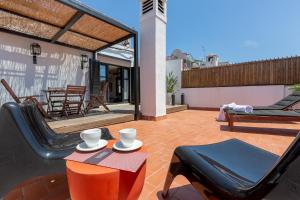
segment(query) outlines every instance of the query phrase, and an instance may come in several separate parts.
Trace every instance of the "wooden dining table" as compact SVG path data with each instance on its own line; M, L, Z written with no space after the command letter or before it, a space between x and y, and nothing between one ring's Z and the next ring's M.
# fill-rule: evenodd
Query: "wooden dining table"
M61 87L56 87L58 88L51 88L43 90L40 90L45 94L47 102L47 113L50 114L57 113L61 113L63 112L62 108L63 104L63 100L65 96L66 89ZM55 109L55 108L61 108L56 110Z
M48 114L57 112L59 113L63 113L63 103L65 99L66 92L66 88L60 87L55 87L57 88L52 88L41 90L45 94L47 101L47 110ZM78 97L78 94L68 94L68 97ZM56 110L55 109L55 108L61 108Z

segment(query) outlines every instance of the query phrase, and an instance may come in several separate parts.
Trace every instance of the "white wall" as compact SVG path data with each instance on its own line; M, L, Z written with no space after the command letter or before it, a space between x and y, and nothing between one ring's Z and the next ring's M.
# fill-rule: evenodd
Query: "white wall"
M176 104L180 104L181 102L181 76L183 68L183 60L181 59L177 59L175 60L167 60L166 68L166 72L167 76L172 71L176 78L177 76L177 84L175 88L175 98L176 96L175 102Z
M219 108L223 104L227 104L233 102L240 104L246 104L254 106L265 106L270 105L280 100L284 97L290 94L292 91L288 89L289 86L280 85L260 86L254 86L232 87L222 87L200 88L181 88L181 75L183 68L183 63L181 59L176 60L167 60L167 66L166 73L173 72L178 78L178 83L176 89L177 89L176 96L176 104L181 104L181 93L184 93L185 97L185 103L191 107L202 108ZM297 104L297 108L300 107Z
M64 87L69 84L80 85L87 85L88 87L89 74L87 69L81 70L80 55L85 54L91 57L91 53L48 43L0 32L0 79L4 78L10 85L18 96L25 96L37 94L41 94L41 90L50 87ZM30 43L36 42L40 44L42 51L42 55L37 57L37 64L34 66L30 52ZM13 100L1 84L0 89L0 105L8 101L13 101Z
M223 104L234 102L238 104L245 104L255 106L263 106L270 105L281 99L291 93L287 86L281 85L273 85L269 86L254 86L232 87L226 87L204 88L185 88L181 91L185 94L185 103L192 107L196 107L219 108Z
M140 47L140 75L141 107L141 111L144 116L158 117L166 115L166 101L165 103L166 95L166 22L166 11L164 16L158 11L157 6L158 1L154 1L154 9L143 15L141 9L141 16ZM145 0L140 0L141 5Z

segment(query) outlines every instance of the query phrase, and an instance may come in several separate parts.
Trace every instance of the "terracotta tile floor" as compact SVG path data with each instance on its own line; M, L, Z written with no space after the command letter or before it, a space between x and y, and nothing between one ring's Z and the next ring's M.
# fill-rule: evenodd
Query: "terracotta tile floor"
M213 111L207 111L188 110L171 114L164 120L155 122L153 121L143 121L143 120L108 126L113 135L118 138L117 130L132 127L137 129L138 133L138 138L143 141L149 153L149 157L147 161L147 168L145 184L140 199L144 200L161 199L161 193L171 157L175 148L180 145L196 145L213 143L233 138L237 138L244 141L272 152L276 154L281 155L294 138L300 128L300 123L237 123L232 133L229 131L225 123L216 122L215 118L218 113ZM44 197L41 199L54 199L58 200L67 198L67 186L65 177L61 177L57 182L53 183L47 179L46 182L41 179L40 191L36 193L25 193L31 189L27 187L12 192L9 199L25 199L17 197L36 194ZM173 200L191 200L202 199L199 195L190 185L184 177L178 176L173 183L169 198ZM54 189L49 192L49 184ZM56 197L51 196L55 190ZM44 191L48 192L39 194ZM33 182L30 186L36 183Z
M147 163L147 169L145 185L140 198L141 200L162 199L160 195L164 182L173 151L177 146L182 145L206 144L213 143L233 138L237 138L244 141L272 152L276 154L281 155L294 138L300 128L300 123L235 123L236 126L232 132L227 129L227 123L217 122L215 119L218 113L214 111L188 110L168 115L167 119L160 121L136 121L114 125L108 127L115 137L118 138L117 131L124 128L132 127L137 129L138 133L138 138L143 141L149 153L149 157ZM197 192L191 187L185 178L180 176L175 179L169 199L182 200L188 200L201 199Z

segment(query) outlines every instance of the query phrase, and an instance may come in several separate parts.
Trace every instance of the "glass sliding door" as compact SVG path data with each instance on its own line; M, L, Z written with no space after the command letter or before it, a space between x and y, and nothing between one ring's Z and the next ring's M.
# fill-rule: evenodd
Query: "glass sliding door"
M108 66L104 64L100 64L99 70L99 74L100 88L103 88L105 83L108 81L108 77L107 79L108 73ZM105 99L106 101L109 99ZM107 98L107 95L106 96Z
M108 90L107 99L109 103L113 103L130 102L131 94L130 95L131 90L131 86L130 79L131 75L130 72L130 68L126 67L124 67L108 64L101 63L99 67L99 80L101 87L102 87L107 81L109 85Z
M105 83L107 80L107 65L101 64L100 66L99 75L100 83Z
M123 102L128 102L130 97L130 89L129 91L130 85L129 70L128 68L123 68L123 85L122 83L123 87L122 87L123 89L122 94Z

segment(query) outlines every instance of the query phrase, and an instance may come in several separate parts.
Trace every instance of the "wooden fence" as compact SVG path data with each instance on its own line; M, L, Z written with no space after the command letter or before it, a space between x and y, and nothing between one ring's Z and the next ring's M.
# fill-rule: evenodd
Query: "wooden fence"
M269 60L249 62L216 67L195 69L184 71L182 73L182 88L190 88L213 87L221 87L242 86L265 85L291 85L296 83L300 83L300 58L299 56L293 57Z

